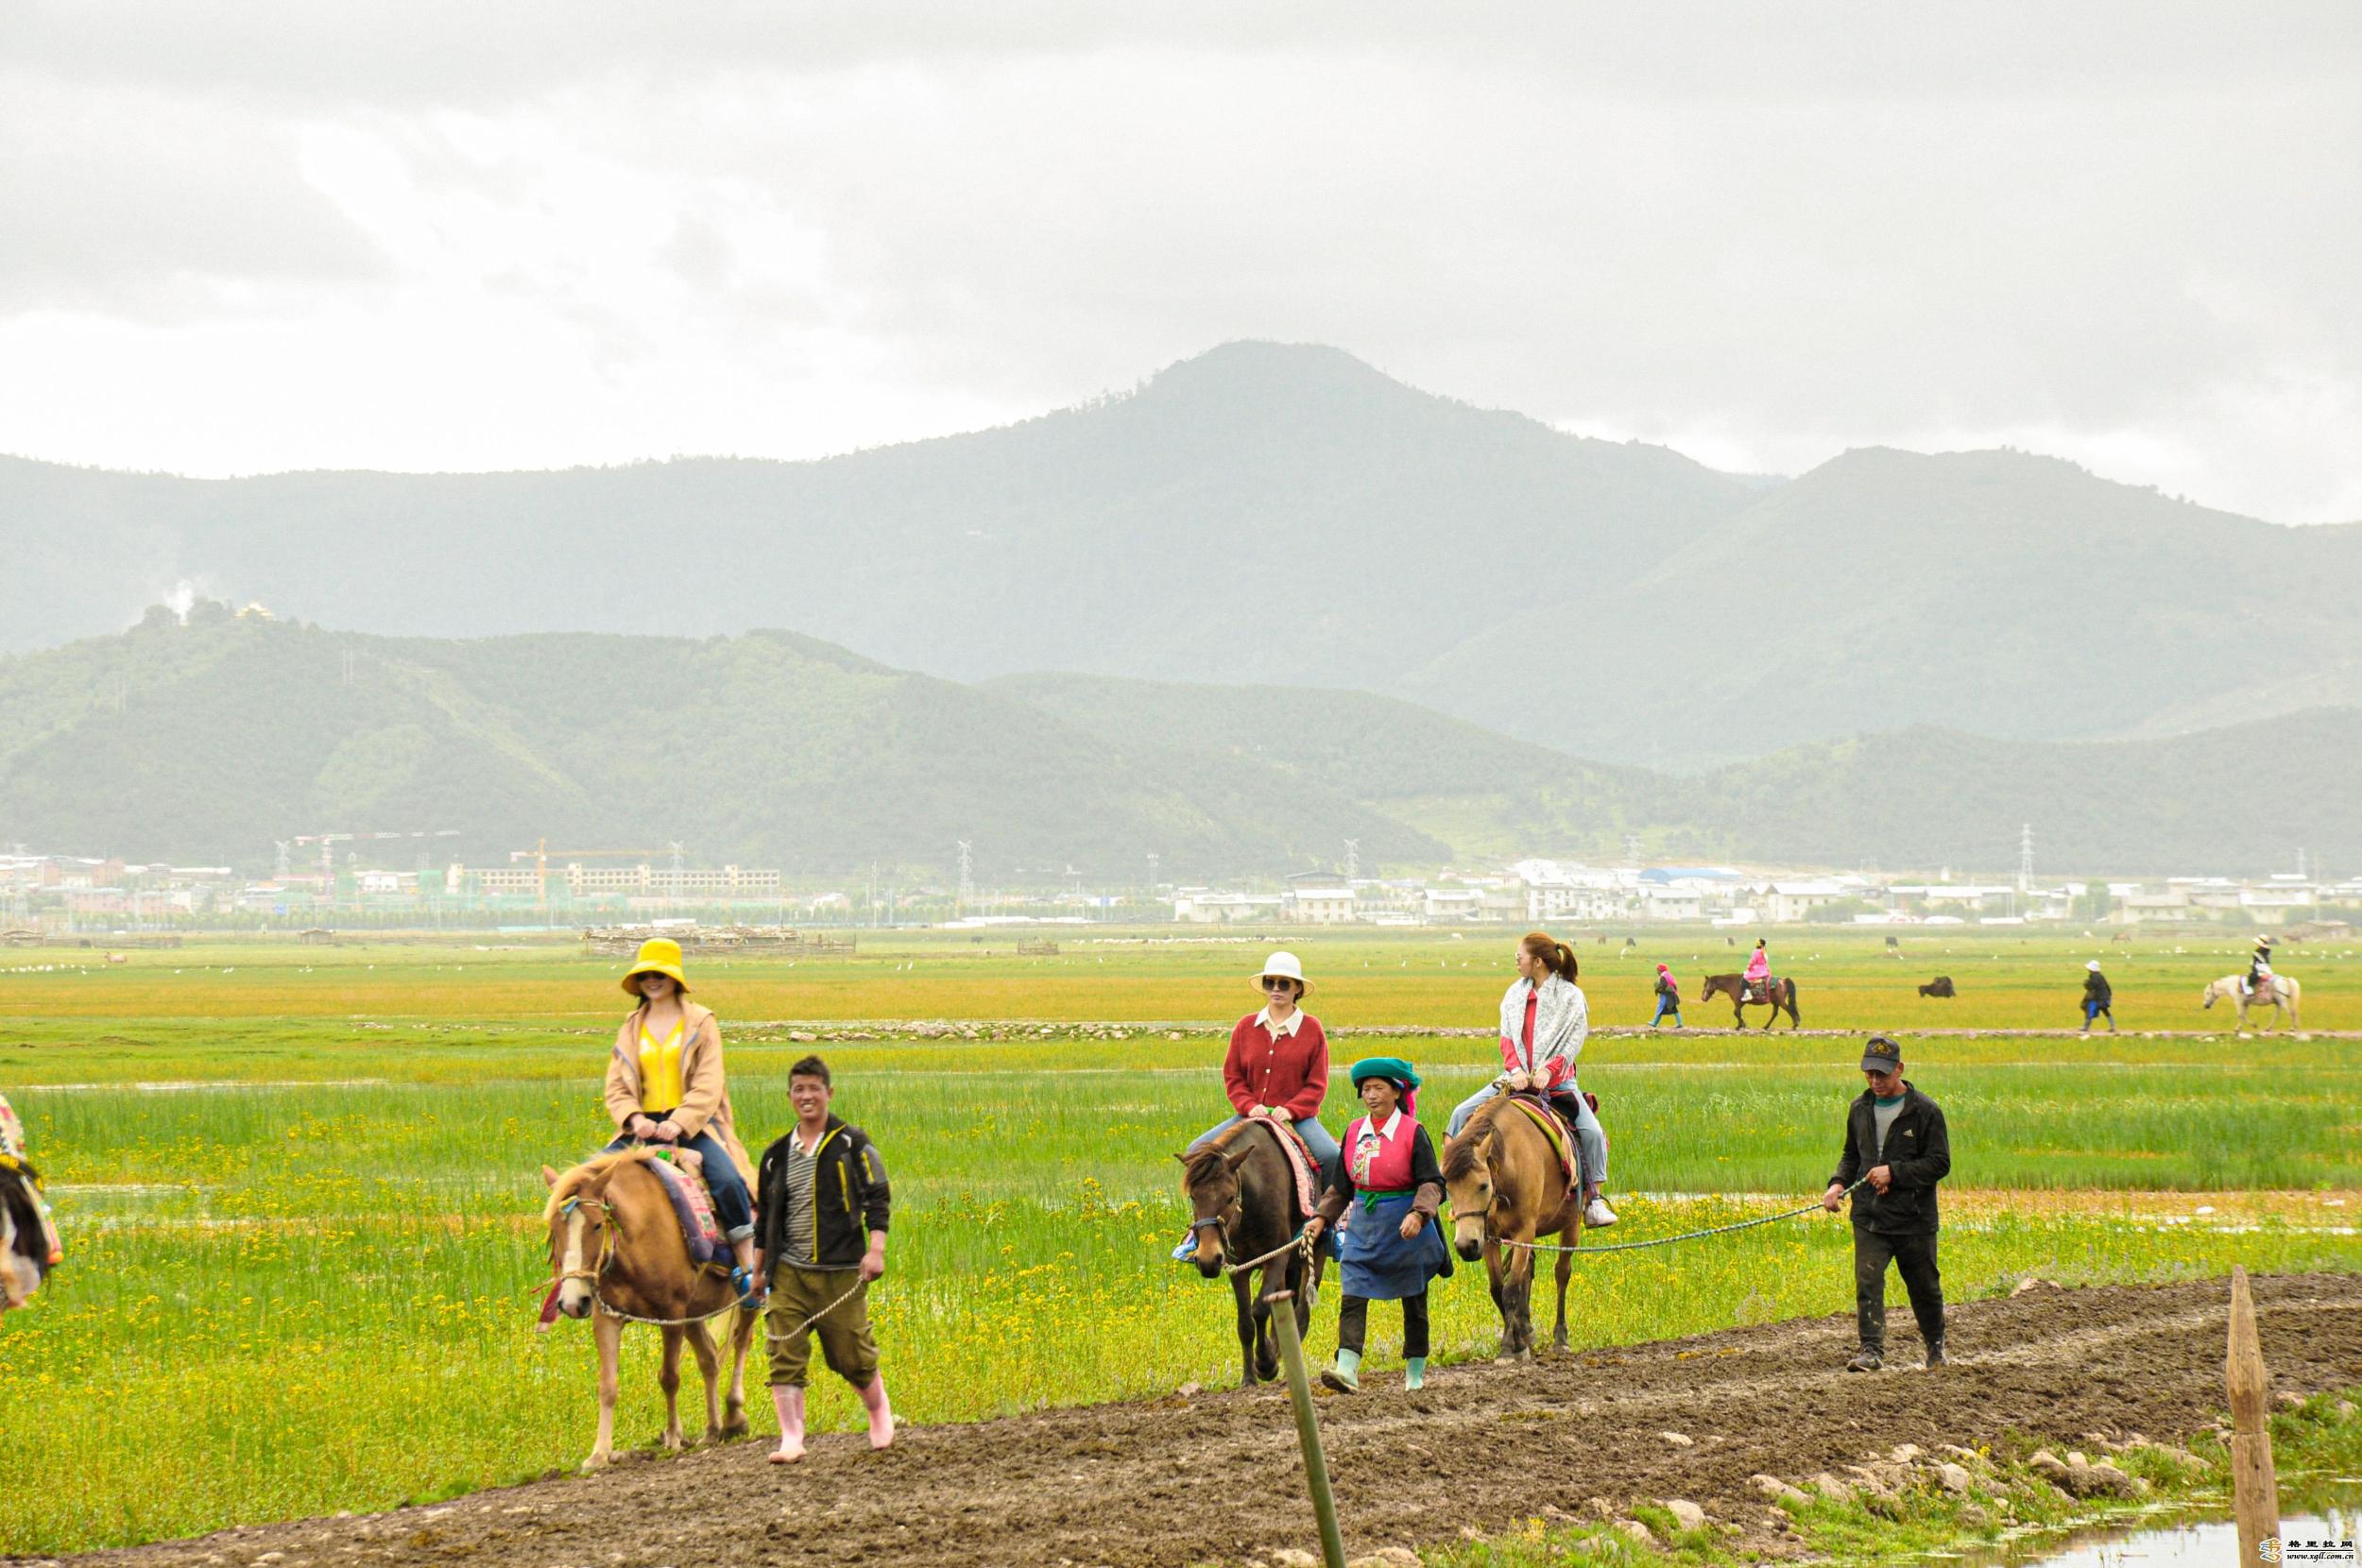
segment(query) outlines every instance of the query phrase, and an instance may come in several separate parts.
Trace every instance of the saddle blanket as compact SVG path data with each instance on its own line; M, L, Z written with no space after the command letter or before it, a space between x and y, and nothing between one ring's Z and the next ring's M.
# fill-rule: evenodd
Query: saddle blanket
M1265 1118L1254 1118L1273 1133L1291 1167L1295 1182L1298 1219L1308 1218L1315 1211L1325 1175L1299 1133L1289 1124Z
M1511 1100L1536 1123L1560 1159L1570 1189L1579 1193L1582 1186L1577 1141L1556 1110L1546 1101L1529 1094L1512 1094Z
M660 1154L649 1160L649 1167L662 1178L692 1257L696 1263L728 1265L733 1254L719 1224L709 1191L699 1172L695 1175L676 1162L698 1159L693 1153L670 1155Z

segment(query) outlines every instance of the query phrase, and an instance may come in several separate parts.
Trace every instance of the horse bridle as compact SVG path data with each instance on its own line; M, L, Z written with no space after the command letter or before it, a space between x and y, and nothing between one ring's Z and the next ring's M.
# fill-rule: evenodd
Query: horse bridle
M1189 1228L1189 1234L1194 1239L1200 1232L1209 1227L1216 1229L1224 1256L1227 1260L1233 1255L1228 1231L1229 1220L1224 1214L1218 1214L1192 1221ZM1227 1207L1243 1213L1243 1195L1234 1199Z
M570 1217L575 1209L587 1203L596 1207L603 1216L599 1260L595 1268L559 1270L556 1283L560 1286L573 1280L590 1281L593 1300L603 1306L607 1304L599 1296L598 1286L612 1266L616 1255L616 1227L611 1205L603 1198L576 1198L568 1199L560 1207L560 1215Z

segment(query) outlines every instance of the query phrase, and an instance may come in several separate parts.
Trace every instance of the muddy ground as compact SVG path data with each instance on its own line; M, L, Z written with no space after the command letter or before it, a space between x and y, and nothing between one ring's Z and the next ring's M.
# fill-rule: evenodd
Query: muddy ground
M1589 1518L1595 1497L1619 1512L1636 1501L1686 1497L1775 1552L1774 1511L1748 1482L1758 1472L1800 1482L1908 1443L1973 1445L2013 1435L2080 1447L2095 1434L2180 1441L2214 1423L2222 1406L2228 1287L2217 1281L2155 1287L2050 1288L1955 1308L1948 1368L1851 1376L1840 1370L1852 1338L1850 1318L1797 1321L1510 1367L1445 1367L1414 1396L1390 1369L1359 1397L1324 1397L1321 1411L1350 1555L1498 1530L1549 1508ZM1284 1391L1266 1387L905 1431L891 1452L872 1455L861 1435L825 1435L801 1465L770 1468L757 1440L378 1515L253 1527L73 1560L108 1564L426 1565L482 1559L526 1568L656 1568L659 1565L1104 1565L1169 1568L1317 1545ZM2258 1323L2277 1391L2362 1386L2362 1276L2303 1275L2257 1280ZM1919 1346L1907 1311L1890 1314L1893 1361L1917 1367ZM1314 1324L1314 1355L1329 1347L1326 1310Z

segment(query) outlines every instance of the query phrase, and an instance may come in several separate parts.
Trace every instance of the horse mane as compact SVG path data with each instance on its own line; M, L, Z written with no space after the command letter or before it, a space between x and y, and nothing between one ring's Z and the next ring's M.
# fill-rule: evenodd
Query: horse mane
M1447 1183L1463 1179L1475 1172L1483 1137L1476 1134L1492 1130L1497 1116L1509 1100L1504 1097L1498 1096L1477 1108L1460 1136L1447 1141L1441 1164L1441 1174Z
M595 1185L625 1165L638 1163L642 1165L654 1157L655 1150L645 1146L639 1146L622 1150L602 1152L560 1175L550 1190L545 1205L544 1221L554 1221L564 1204L578 1198L584 1190Z
M1191 1190L1214 1174L1214 1166L1225 1161L1233 1141L1242 1131L1252 1125L1251 1121L1242 1121L1184 1152L1182 1158L1185 1167L1185 1189Z

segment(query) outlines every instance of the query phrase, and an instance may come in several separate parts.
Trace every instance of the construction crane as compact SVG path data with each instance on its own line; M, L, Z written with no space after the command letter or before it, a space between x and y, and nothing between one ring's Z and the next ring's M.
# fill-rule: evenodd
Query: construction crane
M608 858L670 855L673 874L673 892L678 895L683 847L677 841L660 848L563 848L554 851L548 849L546 838L541 838L533 848L509 852L511 864L529 858L535 861L540 909L547 913L547 868L550 856L583 858Z

